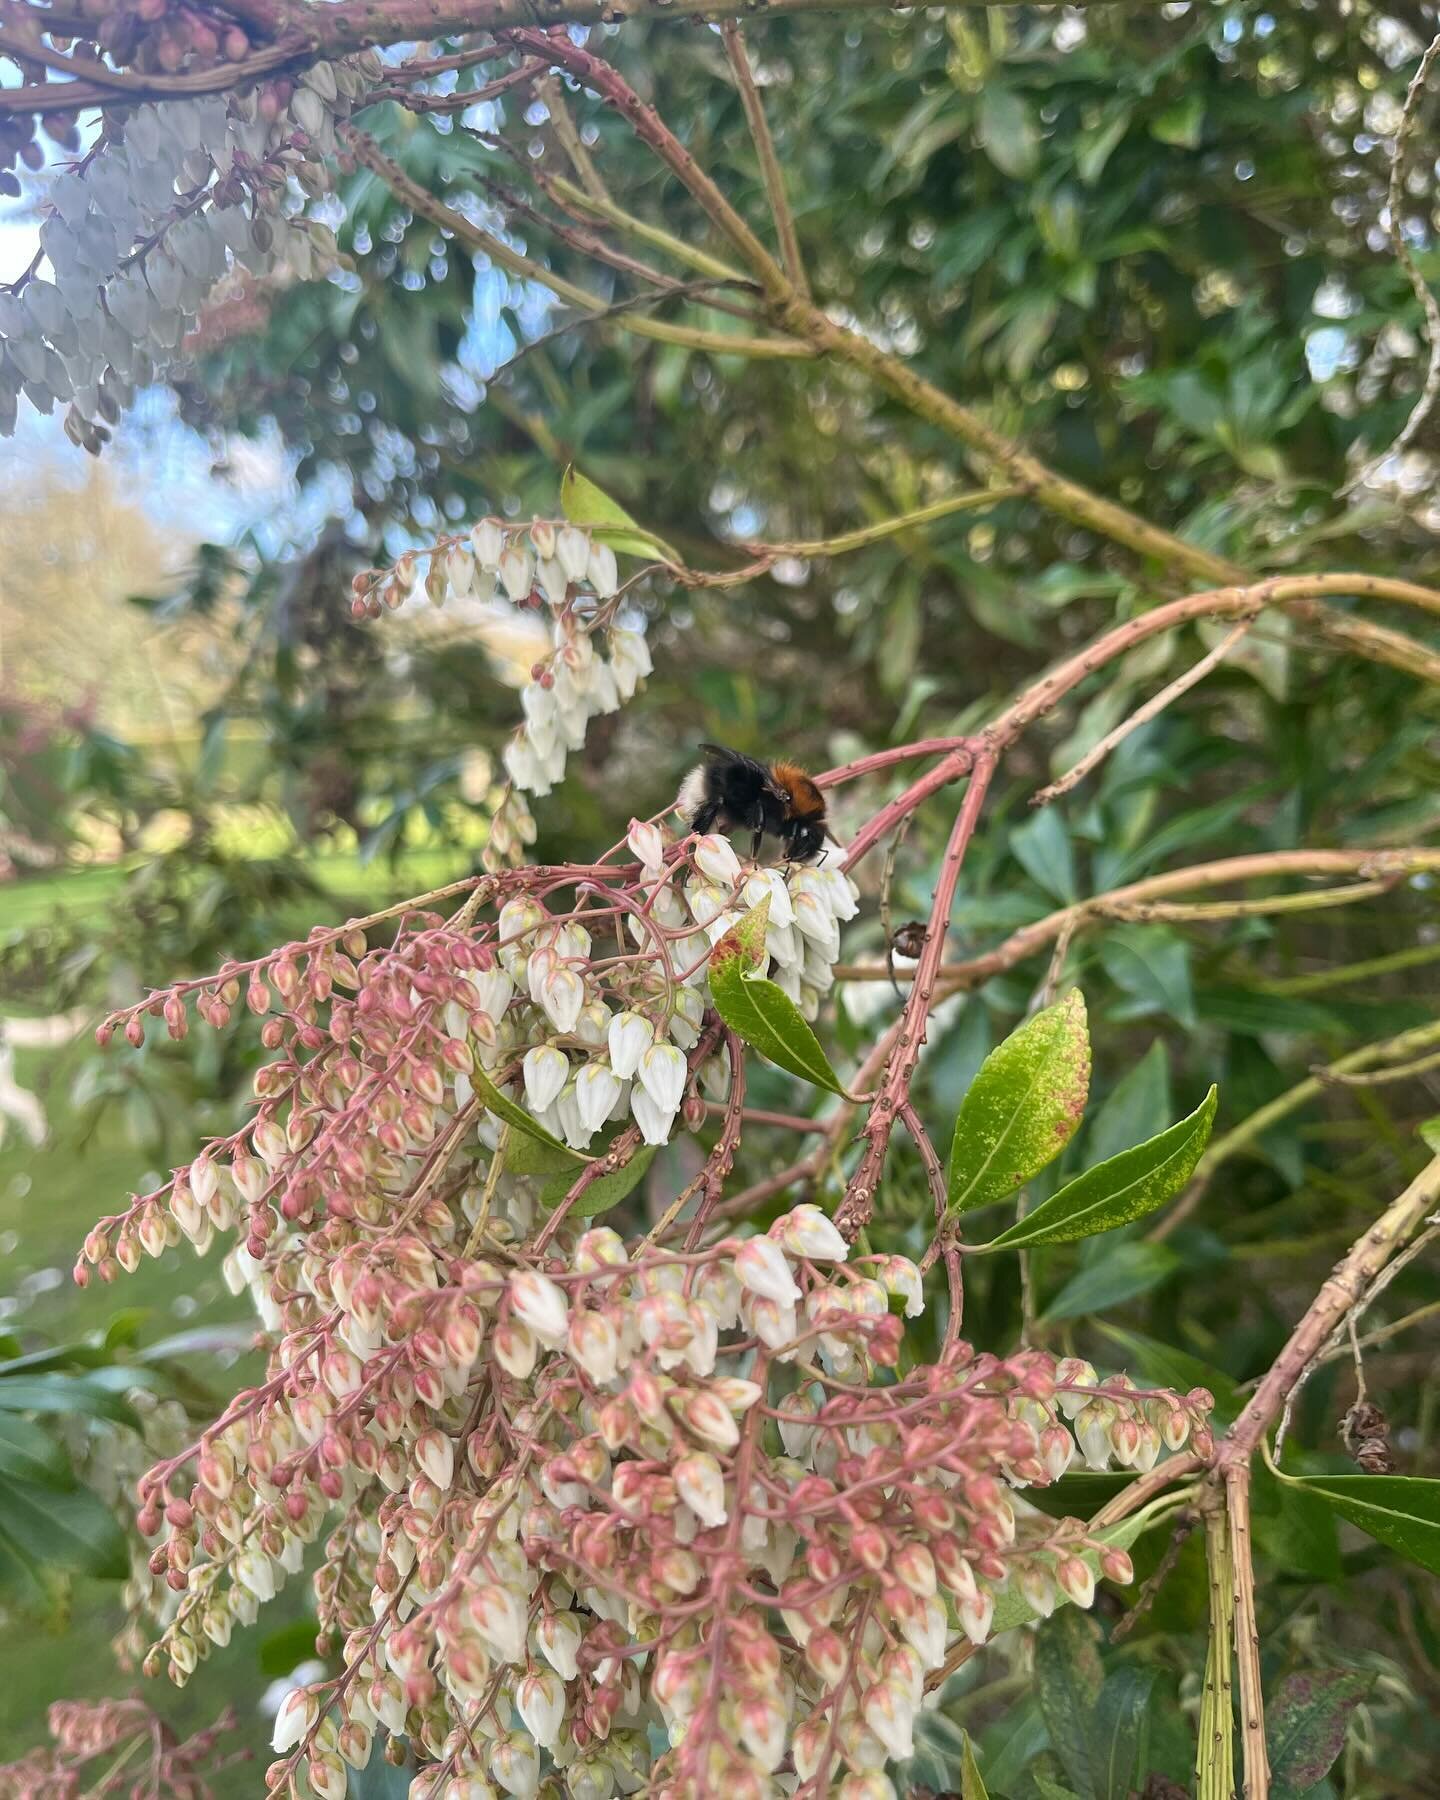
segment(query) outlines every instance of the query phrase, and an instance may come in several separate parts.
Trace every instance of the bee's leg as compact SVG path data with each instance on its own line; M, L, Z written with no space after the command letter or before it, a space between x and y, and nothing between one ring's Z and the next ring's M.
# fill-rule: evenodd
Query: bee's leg
M696 811L690 821L690 829L701 836L711 832L721 815L723 808L718 801L710 800L701 805Z

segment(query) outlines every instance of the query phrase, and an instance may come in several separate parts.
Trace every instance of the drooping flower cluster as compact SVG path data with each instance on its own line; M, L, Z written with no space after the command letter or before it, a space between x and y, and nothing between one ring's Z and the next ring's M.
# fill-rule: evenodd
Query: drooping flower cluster
M589 718L618 710L652 669L651 658L643 636L616 623L620 582L614 549L583 526L543 519L518 528L487 517L461 535L447 537L422 550L405 553L391 570L365 570L355 577L352 611L356 617L378 618L383 607L396 608L421 589L436 606L450 599L507 599L518 607L550 611L554 648L536 664L520 697L525 719L504 752L505 767L518 790L543 797L563 778L568 753L582 749ZM597 648L596 637L604 629L608 657Z
M413 914L384 948L353 926L155 998L150 1008L183 1034L189 1003L217 1026L244 997L275 1057L257 1075L255 1120L89 1235L77 1274L110 1276L186 1237L198 1250L227 1235L226 1275L252 1292L273 1346L264 1381L141 1480L139 1528L152 1545L150 1603L164 1630L146 1665L180 1681L316 1557L316 1603L341 1673L288 1699L277 1721L275 1785L339 1800L382 1734L420 1760L416 1796L534 1795L549 1770L575 1800L617 1792L888 1795L887 1761L905 1758L926 1681L992 1630L997 1597L1012 1591L1035 1613L1092 1597L1097 1572L1127 1578L1124 1555L1026 1506L1021 1488L1057 1479L1077 1456L1141 1469L1202 1430L1208 1396L1178 1399L1030 1353L1002 1362L950 1341L940 1363L897 1374L903 1323L924 1305L919 1269L901 1256L854 1255L819 1208L796 1205L761 1236L722 1236L706 1214L676 1211L629 1241L585 1212L617 1203L643 1146L702 1123L701 1079L734 1098L719 1025L705 1006L706 954L744 908L768 899L774 978L829 958L854 892L834 871L747 869L721 839L668 847L656 827L634 827L635 865L516 871L489 879L453 920ZM671 1746L652 1768L651 1727Z
M247 1752L234 1746L235 1715L229 1712L213 1725L183 1741L141 1699L56 1703L49 1708L47 1722L53 1743L0 1767L0 1800L72 1800L81 1793L96 1800L129 1795L130 1800L162 1800L162 1796L209 1793L208 1780L226 1766L245 1758Z
M282 77L229 96L207 94L129 110L84 164L55 176L39 238L48 274L28 277L18 293L0 293L0 437L13 432L21 392L44 414L67 401L66 430L74 441L97 453L134 389L167 374L183 357L183 343L214 288L235 268L262 275L283 268L306 279L334 265L336 243L328 227L307 216L296 193L320 194L332 183L325 159L334 152L336 128L381 72L373 52L352 60L314 63L296 78Z

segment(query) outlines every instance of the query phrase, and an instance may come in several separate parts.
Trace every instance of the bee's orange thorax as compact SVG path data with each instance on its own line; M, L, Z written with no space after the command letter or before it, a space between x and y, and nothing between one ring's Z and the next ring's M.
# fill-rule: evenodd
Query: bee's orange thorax
M771 772L776 784L787 794L791 811L794 817L801 820L815 819L823 816L826 809L822 793L806 772L796 764L779 761L772 765Z

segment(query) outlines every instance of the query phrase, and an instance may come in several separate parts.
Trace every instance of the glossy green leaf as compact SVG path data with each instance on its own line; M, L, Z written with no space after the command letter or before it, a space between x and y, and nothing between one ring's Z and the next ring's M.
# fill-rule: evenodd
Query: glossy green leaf
M1031 1017L987 1056L961 1104L951 1145L948 1178L950 1212L964 1213L1007 1197L1056 1157L1073 1134L1082 1117L1088 1090L1090 1055L1084 999L1076 989L1058 1002Z
M1323 1779L1341 1752L1355 1709L1374 1684L1374 1672L1330 1669L1289 1675L1266 1706L1266 1746L1271 1769L1271 1800L1299 1800Z
M571 464L565 470L561 484L561 509L570 523L590 527L594 536L618 553L676 564L682 562L680 556L663 540L647 532L621 507Z
M1084 1173L980 1250L990 1251L1072 1241L1107 1231L1152 1212L1181 1189L1189 1179L1209 1137L1219 1092L1213 1086L1197 1110L1159 1136Z
M642 1145L623 1166L588 1183L568 1215L572 1217L589 1217L604 1212L624 1199L641 1181L654 1157L657 1146ZM540 1203L550 1208L557 1206L575 1184L576 1174L557 1175L546 1182L540 1190Z
M518 1103L503 1093L477 1064L470 1077L475 1094L492 1113L534 1141L563 1156L577 1169L592 1160L580 1152L572 1150L542 1126Z
M1283 1476L1284 1482L1318 1496L1342 1516L1384 1544L1433 1573L1440 1573L1440 1479L1390 1475L1349 1475Z
M739 1037L778 1066L816 1086L845 1097L846 1092L815 1035L789 996L777 985L755 972L761 962L769 908L768 895L716 943L709 970L711 996L718 1014Z

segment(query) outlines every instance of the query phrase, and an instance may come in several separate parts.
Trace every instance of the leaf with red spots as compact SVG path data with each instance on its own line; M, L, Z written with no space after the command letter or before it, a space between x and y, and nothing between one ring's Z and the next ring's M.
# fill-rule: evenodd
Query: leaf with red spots
M948 1185L950 1212L964 1213L1007 1197L1059 1155L1080 1123L1088 1093L1090 1054L1084 999L1076 989L1025 1022L985 1058L960 1107L951 1146Z
M1353 1712L1375 1681L1373 1673L1331 1669L1289 1676L1267 1707L1266 1738L1272 1777L1271 1800L1298 1800L1322 1780L1342 1750Z

